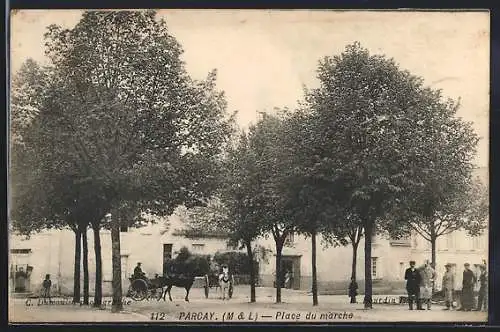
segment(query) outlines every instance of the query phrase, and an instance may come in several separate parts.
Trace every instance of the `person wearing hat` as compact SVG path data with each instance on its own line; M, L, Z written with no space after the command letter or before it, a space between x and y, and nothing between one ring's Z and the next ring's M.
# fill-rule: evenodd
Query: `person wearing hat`
M488 278L485 264L481 264L483 265L480 265L480 270L481 270L479 278L480 287L478 297L477 309L474 311L481 311L481 309L487 310L487 288Z
M470 270L470 264L465 262L464 267L462 286L461 306L460 311L471 311L474 306L474 299L473 288L476 281L476 278L472 270Z
M454 274L451 269L452 265L448 263L445 265L446 271L443 276L442 283L442 290L444 295L445 303L446 306L444 310L450 310L450 308L453 308L453 294L454 290L455 280Z
M423 310L421 306L419 295L420 289L421 279L421 275L419 271L415 267L415 261L410 261L410 266L405 272L406 287L408 294L409 310L413 310L413 303L416 302L417 306L417 310Z
M134 273L133 275L135 279L142 278L146 277L145 276L144 272L142 270L141 266L141 262L138 262L136 267L134 269Z
M423 266L419 269L421 274L420 295L420 300L426 304L427 310L431 310L432 291L433 285L436 275L435 271L431 266L429 260L426 260Z

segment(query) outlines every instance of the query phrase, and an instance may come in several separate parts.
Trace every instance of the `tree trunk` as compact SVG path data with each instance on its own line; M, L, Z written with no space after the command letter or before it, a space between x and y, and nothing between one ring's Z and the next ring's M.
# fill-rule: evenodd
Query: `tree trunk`
M432 236L431 239L431 264L433 265L431 265L434 270L436 270L436 240L437 240L436 236ZM436 293L435 292L435 279L432 283L432 294Z
M317 280L316 259L316 232L312 232L311 236L312 252L312 290L313 302L313 306L317 306L318 305L318 301Z
M78 228L74 230L75 236L75 241L74 264L74 278L73 303L80 303L80 284L81 280L80 278L81 272L80 274L81 268L80 270L81 262L81 232Z
M365 284L364 307L366 309L372 309L372 274L371 267L372 259L371 255L372 243L373 229L373 225L371 221L367 221L365 224L365 249L364 247L365 253Z
M82 236L83 256L83 304L88 305L89 303L89 280L88 259L88 244L87 231L87 227L85 227L82 232Z
M95 264L96 264L95 278L94 307L101 307L102 303L102 261L101 252L100 233L100 229L99 225L92 225L94 237Z
M281 266L282 252L283 244L281 243L276 243L276 295L276 303L281 303L281 285L282 275L281 277L282 271Z
M112 289L113 293L112 306L112 312L119 312L123 310L122 295L121 268L120 236L120 227L118 218L114 218L111 222L112 259Z
M357 264L357 253L359 242L352 242L352 248L353 252L352 263L351 278L354 280L356 280Z
M255 301L256 303L256 280L255 267L253 253L251 246L251 242L246 242L247 253L251 269L250 270L250 302L254 303Z

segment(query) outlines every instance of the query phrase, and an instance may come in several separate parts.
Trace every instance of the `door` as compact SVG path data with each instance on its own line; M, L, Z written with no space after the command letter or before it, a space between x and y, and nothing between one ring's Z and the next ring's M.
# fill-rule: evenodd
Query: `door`
M290 257L283 257L282 262L281 274L282 274L280 279L282 283L280 287L287 288L291 288L292 285L288 282L287 284L287 273L293 273L293 259ZM290 275L290 281L293 282L293 279Z
M293 272L292 288L296 290L300 289L300 283L301 277L300 270L301 272L300 259L302 258L298 257L294 257L293 260L292 272Z
M31 282L30 278L33 270L33 266L29 265L30 261L31 249L11 249L11 258L10 275L14 288L14 292L18 292L21 293L30 291Z
M282 287L294 289L300 289L300 256L282 256L282 268L281 270L282 274ZM286 282L286 275L288 271L290 274L290 279L288 285Z

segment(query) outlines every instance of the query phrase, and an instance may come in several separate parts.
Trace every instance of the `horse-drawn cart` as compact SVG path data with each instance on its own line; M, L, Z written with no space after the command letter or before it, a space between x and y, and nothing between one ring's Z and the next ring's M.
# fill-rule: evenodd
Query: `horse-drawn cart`
M165 299L166 294L168 294L170 302L172 299L170 291L173 286L185 288L186 292L185 301L189 301L189 292L194 282L195 277L180 274L178 275L157 276L153 279L149 279L145 277L134 278L134 277L129 278L130 284L127 296L128 296L137 301L147 300L152 298L158 300Z
M228 286L228 291L227 289L229 299L231 299L233 294L234 277L232 275L228 275L224 277L224 274L217 271L212 271L204 276L204 286L205 297L208 298L210 289L215 288L216 292L219 288L222 292L221 284L225 284L223 279L226 278L227 279L225 282Z
M127 295L136 301L141 301L147 299L154 298L158 300L162 298L163 292L163 288L160 283L155 282L157 279L150 280L146 277L142 277L138 278L130 277L130 284Z

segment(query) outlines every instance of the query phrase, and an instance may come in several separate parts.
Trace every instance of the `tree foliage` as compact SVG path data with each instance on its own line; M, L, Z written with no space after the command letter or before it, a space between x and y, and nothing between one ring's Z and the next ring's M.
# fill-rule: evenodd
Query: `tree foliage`
M50 80L35 98L40 106L30 129L31 145L23 151L34 154L34 161L27 169L35 175L34 185L27 189L25 197L33 197L31 202L22 199L20 210L35 209L40 218L29 218L27 211L20 211L15 219L29 229L38 229L59 225L60 215L75 205L84 210L96 236L106 213L119 210L124 214L143 212L164 215L171 214L177 206L184 204L190 206L201 204L213 192L220 166L220 157L233 130L233 117L227 114L224 94L216 89L216 71L210 72L205 80L197 81L189 77L181 60L182 48L168 30L165 21L157 19L155 11L87 11L73 29L64 29L52 24L46 34L46 53L50 60ZM63 187L71 191L71 196L61 196L57 189ZM51 194L59 195L53 201ZM38 225L28 225L36 221Z
M318 119L324 130L318 130L318 137L323 136L325 142L335 142L331 145L318 143L316 149L321 151L325 146L329 147L328 153L338 156L329 168L345 180L350 211L360 219L365 233L365 307L371 308L371 238L378 231L397 232L409 223L401 218L393 218L401 206L417 193L432 189L424 174L433 171L435 175L446 174L446 167L453 165L453 160L461 160L463 165L456 173L466 175L471 169L470 159L474 152L475 137L469 124L465 123L455 116L457 108L456 103L443 100L441 93L424 86L422 79L400 69L394 60L378 55L372 55L358 43L347 46L343 54L326 57L319 62L318 75L321 84L319 88L309 91L306 96L306 103ZM433 145L437 138L449 144ZM329 165L331 159L325 158L324 164Z

